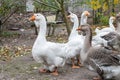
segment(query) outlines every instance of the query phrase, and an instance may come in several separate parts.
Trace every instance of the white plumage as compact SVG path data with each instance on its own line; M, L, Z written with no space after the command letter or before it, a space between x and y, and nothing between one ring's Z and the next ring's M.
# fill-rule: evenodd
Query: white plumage
M111 16L109 19L109 27L104 28L100 30L97 28L95 30L96 34L98 34L104 32L111 32L115 31L115 27L114 27L113 23L115 19L115 17Z
M77 64L80 65L80 54L79 54L81 49L83 46L84 36L83 35L79 35L78 33L79 32L75 30L78 28L79 24L78 20L79 22L77 15L72 13L71 12L69 16L71 21L72 23L73 21L73 28L69 37L68 42L66 48L67 46L66 51L68 54L67 56L70 56L68 57L74 59L76 55L79 59L76 60L78 60ZM87 16L90 15L88 11L84 11L81 16L81 23L82 25L87 24ZM77 65L76 67L73 59L72 62L72 67L75 68L79 68Z
M95 37L94 35L93 38L93 44L94 42L93 46L96 45L102 45L107 46L107 41L104 39L100 37L103 36L111 32L114 32L115 31L115 27L114 27L113 23L115 19L116 18L111 16L109 20L109 26L111 27L104 28L100 30L99 30L97 27L95 31L96 33Z
M47 27L46 25L46 21L45 17L41 14L39 13L34 14L30 19L31 21L32 19L35 23L36 27L39 27L39 33L36 40L35 41L35 42L32 49L32 54L34 59L38 62L42 62L44 65L44 69L42 69L43 72L43 70L47 71L48 70L52 72L57 72L56 70L58 70L55 68L64 66L66 59L74 57L78 54L79 54L81 46L81 42L82 43L80 40L84 38L81 38L81 36L79 36L77 31L76 30L77 26L78 27L78 20L77 22L75 18L75 20L77 23L76 25L75 23L75 27L72 28L74 28L71 33L71 35L74 35L74 37L72 36L73 39L68 39L70 40L66 43L60 43L62 44L58 43L50 42L46 40L46 31ZM77 17L77 16L73 14L71 14L75 16L76 19ZM58 72L57 74L55 73L55 75L58 75ZM78 35L79 37L77 37Z
M64 51L64 46L66 45L57 43L50 42L46 40L46 20L44 16L42 14L38 13L36 14L34 14L30 19L30 20L34 20L36 26L39 27L40 30L36 40L35 41L35 42L32 49L32 54L34 59L38 62L42 62L44 65L44 69L45 71L49 70L53 72L54 75L58 75L57 70L57 69L55 68L64 66L66 60L66 56L64 55L66 55ZM41 71L43 71L42 69Z

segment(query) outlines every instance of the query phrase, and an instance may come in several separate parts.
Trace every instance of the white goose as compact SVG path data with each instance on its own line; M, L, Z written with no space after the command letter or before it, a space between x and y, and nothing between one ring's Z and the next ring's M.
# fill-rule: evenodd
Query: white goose
M113 32L111 32L101 37L102 38L108 41L108 46L117 51L120 51L119 48L120 50L120 40L119 42L120 38L120 14L119 12L116 16L116 25L117 23L116 30Z
M71 22L73 22L74 23L73 28L70 35L68 41L69 39L69 41L74 39L76 36L77 34L77 36L81 36L83 35L79 35L77 31L75 30L78 28L79 24L77 15L70 12L70 15L68 17L70 18ZM81 15L81 18L80 25L84 25L87 24L87 19L90 14L88 11L84 11Z
M87 22L88 16L91 14L87 11L84 11L81 15L80 25L84 25L88 23Z
M79 58L80 55L79 54L83 44L84 38L84 36L77 34L79 33L75 30L77 29L79 25L78 18L76 14L70 13L70 15L68 16L70 19L72 23L73 21L73 28L70 35L68 40L67 47L66 52L67 50L68 55L72 60L72 68L79 68L79 66L76 66L79 65L80 65L80 56ZM81 19L83 19L84 21L81 22L81 24L88 24L86 22L88 21L85 20L84 19L83 17L85 17L85 18L89 15L91 14L87 11L86 11L82 13ZM74 58L76 57L77 58L77 65L75 65Z
M92 31L89 25L85 25L82 27L78 27L80 28L76 29L82 31L87 34L86 35L84 42L84 45L82 49L80 54L81 56L81 61L85 67L86 66L88 69L93 70L94 70L101 76L102 80L120 80L120 57L119 53L114 53L113 51L105 49L104 47L97 47L91 46L92 36Z
M37 13L33 15L30 19L30 20L34 21L36 26L39 27L39 31L40 30L36 40L33 46L32 51L33 58L38 62L42 62L44 64L44 68L39 71L42 72L47 72L48 70L52 72L53 75L58 75L57 67L61 67L64 66L66 59L65 55L66 55L64 52L64 46L66 45L57 43L49 42L46 40L46 26L47 28L46 24L46 20L45 18L42 14L38 13Z
M109 27L104 28L100 30L97 28L95 30L96 34L98 34L104 32L111 32L115 31L115 26L113 24L114 20L115 22L115 17L111 16L109 19Z
M39 33L37 38L33 46L32 51L33 58L38 62L42 62L44 64L44 68L39 71L42 72L47 72L48 70L52 72L53 75L58 75L57 67L61 67L64 66L66 59L76 56L76 54L80 53L79 52L78 45L77 47L75 46L79 44L77 43L71 43L75 41L73 40L69 40L68 43L64 44L55 43L51 42L48 42L46 39L46 30L47 26L46 25L46 21L45 17L41 14L39 13L37 13L35 14L29 19L35 22L36 27L39 27ZM78 24L77 27L75 28L78 28ZM73 34L72 32L71 35Z
M115 31L115 27L114 27L113 23L115 19L115 17L110 17L109 22L109 26L111 27L105 28L104 28L101 30L96 29L95 31L97 35L93 36L93 42L94 44L92 45L101 45L108 46L107 43L108 41L102 38L101 36L103 36L111 32L114 32Z

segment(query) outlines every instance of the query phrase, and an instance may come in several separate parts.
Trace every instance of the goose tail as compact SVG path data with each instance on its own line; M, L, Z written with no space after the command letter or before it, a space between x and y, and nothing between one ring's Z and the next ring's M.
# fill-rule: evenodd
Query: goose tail
M97 64L95 60L91 59L90 59L92 67L93 69L94 67L94 69L100 76L104 74L104 73L101 67L99 67L101 66Z
M103 80L120 80L120 65L116 66L102 66L101 64L101 66L96 63L98 62L94 61L96 60L90 59L92 63L92 66L94 69L99 75L102 79Z

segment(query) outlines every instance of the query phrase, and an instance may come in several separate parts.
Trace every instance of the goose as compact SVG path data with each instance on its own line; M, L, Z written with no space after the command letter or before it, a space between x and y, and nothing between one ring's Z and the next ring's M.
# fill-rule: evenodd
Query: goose
M95 30L96 34L98 34L104 32L111 32L115 31L115 26L114 28L113 22L115 21L115 17L111 16L109 19L109 27L104 28L100 30L97 28Z
M72 57L76 55L76 53L74 53L79 51L78 47L74 46L73 48L72 45L77 45L77 43L73 44L75 43L70 43L72 42L71 40L66 43L56 43L47 41L45 36L46 34L46 27L47 29L46 21L45 17L40 13L35 13L30 19L32 22L33 20L36 26L37 27L39 28L39 32L37 37L33 45L32 50L32 55L36 62L37 61L38 63L42 63L44 65L43 69L40 69L40 72L46 72L50 71L52 74L53 75L58 75L58 70L57 72L58 67L62 67L64 66L67 59ZM72 33L71 34L72 36Z
M46 40L46 31L47 27L46 24L46 20L44 16L40 13L34 13L32 17L30 17L30 19L32 22L33 20L37 28L38 26L39 28L39 32L37 37L33 45L32 50L32 55L36 62L37 61L39 63L43 63L44 66L43 69L40 69L40 72L45 72L50 71L52 75L58 75L57 67L58 68L59 67L63 67L65 63L66 59L66 55L65 57L66 54L64 52L64 46L66 45L58 43L50 42Z
M75 30L78 28L79 24L78 20L79 22L77 15L71 12L70 11L70 15L68 16L70 19L72 23L73 21L73 28L70 35L68 39L68 43L67 44L68 46L66 50L69 51L67 53L71 54L67 56L71 56L70 57L72 60L72 68L78 68L81 66L80 62L80 58L78 57L80 57L79 53L81 49L83 44L84 36L77 34L79 33ZM91 14L87 11L84 11L82 14L81 19L82 19L85 21L80 20L82 21L81 24L84 24L82 23L87 24L86 22L88 21L84 20L84 18L82 17L88 18L86 17L90 15ZM77 65L75 65L75 56L77 59ZM71 55L72 54L74 55Z
M101 76L102 80L120 80L120 57L119 53L114 52L111 50L105 49L104 47L98 46L93 46L91 45L92 39L92 31L90 27L90 25L83 25L83 27L80 27L76 30L81 31L82 31L86 34L85 37L83 48L81 50L80 57L81 55L81 60L82 64L90 70L94 70L95 71ZM114 53L116 54L113 54Z
M94 36L93 35L92 41L92 45L95 46L106 46L104 47L108 46L107 43L108 41L102 38L101 36L103 36L109 33L110 32L103 32L98 34Z
M83 11L81 15L80 25L83 25L87 24L87 20L89 15L90 15L89 11Z
M116 51L120 51L120 35L116 33L115 35L111 37L112 39L107 42L108 46L108 48L109 48ZM113 35L112 33L111 35ZM113 37L114 37L114 38L113 39Z
M112 16L111 16L109 20L109 26L111 27L100 29L102 30L98 30L97 27L95 30L96 34L93 38L93 40L94 44L92 45L101 45L107 47L108 46L107 43L108 41L102 38L101 36L103 36L110 33L110 32L114 32L115 31L115 27L114 27L113 23L116 18Z
M74 36L75 37L77 35L79 35L77 31L76 32L76 28L78 28L79 24L77 15L71 12L68 12L71 14L67 17L70 18L71 22L73 22L74 23L73 28L69 37L68 40L72 40ZM80 25L84 25L87 24L87 19L89 15L90 17L90 13L87 11L83 11L83 13L81 15Z
M116 30L113 32L111 32L105 35L104 35L100 37L107 41L108 47L112 47L112 48L116 46L117 48L115 50L119 51L119 47L118 49L119 45L119 41L120 35L120 14L119 12L116 16L116 25L117 23ZM116 41L118 42L115 42ZM113 44L113 42L114 42L114 43ZM110 44L110 45L109 46L109 44Z

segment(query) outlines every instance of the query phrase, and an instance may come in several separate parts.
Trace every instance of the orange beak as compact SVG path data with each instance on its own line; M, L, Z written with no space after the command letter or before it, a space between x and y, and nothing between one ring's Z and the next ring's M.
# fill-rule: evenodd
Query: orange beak
M81 27L79 27L75 30L80 31L81 29Z
M33 15L34 16L30 17L30 19L28 20L33 21L35 20L35 16Z
M113 17L113 21L114 20L117 18Z
M70 16L70 15L66 17L68 18L72 17Z

